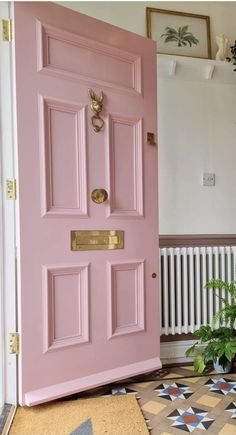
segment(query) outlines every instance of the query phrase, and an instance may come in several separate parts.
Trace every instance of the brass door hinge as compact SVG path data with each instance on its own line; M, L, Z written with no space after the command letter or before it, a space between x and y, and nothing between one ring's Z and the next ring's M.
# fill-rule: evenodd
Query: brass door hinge
M2 40L6 42L11 42L13 39L13 23L12 19L2 19Z
M14 354L19 355L20 349L20 334L18 332L14 332L9 334L9 354Z
M6 182L6 199L9 200L16 200L16 183L16 179L7 179Z

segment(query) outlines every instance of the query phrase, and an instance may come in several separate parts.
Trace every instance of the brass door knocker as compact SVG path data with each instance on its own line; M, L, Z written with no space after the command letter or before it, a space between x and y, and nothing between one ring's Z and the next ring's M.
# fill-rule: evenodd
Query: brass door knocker
M103 119L99 116L94 115L91 119L94 131L97 132L99 132L103 127L104 123Z
M94 114L91 118L93 128L95 132L100 132L104 125L104 121L103 120L100 116L100 114L103 108L104 93L101 91L99 99L91 88L90 90L89 88L88 93L92 101L90 105L91 110Z

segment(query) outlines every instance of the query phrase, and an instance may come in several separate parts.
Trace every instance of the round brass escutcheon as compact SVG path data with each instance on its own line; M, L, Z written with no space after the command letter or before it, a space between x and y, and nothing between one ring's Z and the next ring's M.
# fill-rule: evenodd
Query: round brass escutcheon
M156 278L157 276L157 274L156 273L152 273L152 278Z
M91 197L92 201L96 203L96 204L100 204L104 202L108 199L108 194L106 190L104 189L94 189L91 194Z

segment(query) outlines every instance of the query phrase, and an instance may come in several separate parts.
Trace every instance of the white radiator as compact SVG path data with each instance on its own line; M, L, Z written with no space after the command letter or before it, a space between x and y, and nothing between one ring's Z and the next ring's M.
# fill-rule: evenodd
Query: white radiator
M210 324L215 313L220 307L220 301L218 297L214 295L212 291L204 289L204 285L212 278L221 279L229 282L235 280L236 251L236 247L188 247L186 248L164 248L160 249L160 284L161 306L161 334L164 335L174 334L191 333L203 324ZM220 295L224 297L224 291Z

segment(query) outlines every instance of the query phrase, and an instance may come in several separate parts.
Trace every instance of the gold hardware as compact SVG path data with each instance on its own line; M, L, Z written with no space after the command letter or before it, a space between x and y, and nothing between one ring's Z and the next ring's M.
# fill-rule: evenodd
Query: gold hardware
M91 119L94 131L97 132L99 132L103 127L104 123L103 119L99 116L94 115Z
M92 89L88 89L88 93L92 101L90 107L92 111L94 114L91 119L93 128L95 132L100 132L104 125L104 120L100 117L100 113L102 112L103 107L104 93L101 91L99 99L96 95Z
M20 336L18 332L13 332L15 333L9 333L9 354L14 354L18 355L20 351Z
M14 179L7 179L6 182L6 199L9 200L16 200L16 180Z
M8 42L12 41L13 37L13 24L11 19L7 20L6 19L2 19L2 39L3 41Z
M104 202L108 199L108 194L106 190L104 189L94 189L91 194L91 197L92 201L96 203L96 204L100 204Z
M155 138L155 137L154 133L148 132L147 135L147 141L149 145L156 145Z
M124 249L124 231L108 230L91 230L87 231L71 231L71 251L92 250L105 250Z
M152 273L152 278L156 278L157 276L157 274L156 273Z

